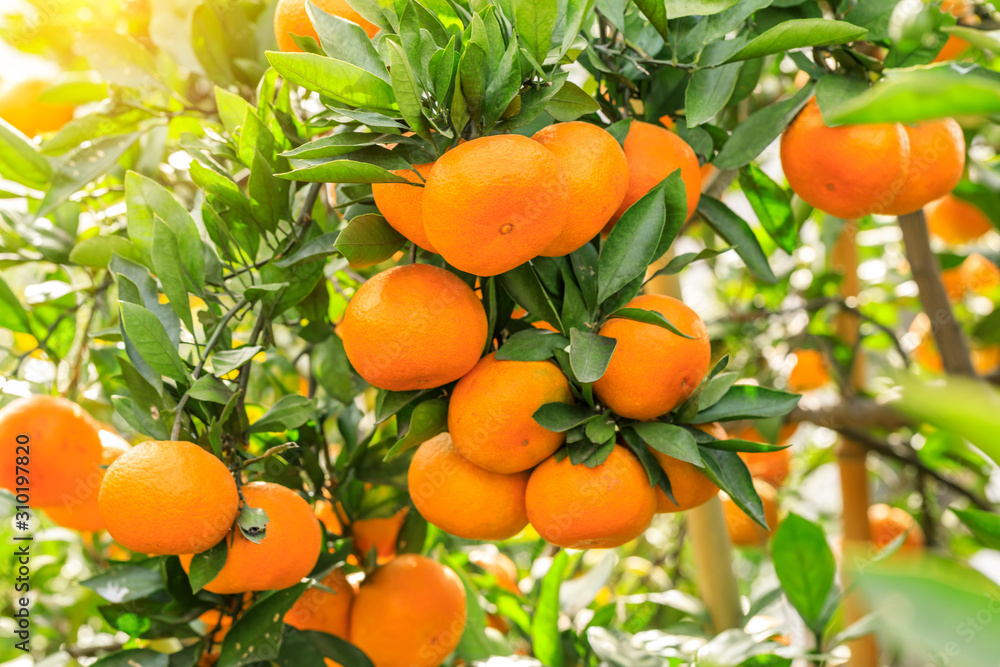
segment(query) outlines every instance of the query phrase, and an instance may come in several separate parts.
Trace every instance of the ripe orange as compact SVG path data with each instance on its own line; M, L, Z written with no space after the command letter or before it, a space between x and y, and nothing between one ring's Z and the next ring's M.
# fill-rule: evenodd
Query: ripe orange
M321 583L335 592L334 594L318 588L310 588L302 594L291 609L285 614L284 622L300 630L315 630L347 639L349 635L350 610L355 594L343 570L339 568L334 570L323 579Z
M949 194L928 204L925 208L928 229L930 234L948 243L955 244L963 244L976 240L994 228L989 218L976 205Z
M378 563L384 563L396 556L396 546L399 533L409 508L405 506L390 517L359 519L351 523L350 533L353 539L355 551L363 555L368 554L374 547L376 551ZM320 499L315 506L315 514L329 532L335 535L343 535L344 531L341 519L343 512L338 503L336 510L330 501Z
M657 499L644 468L635 456L623 446L616 445L604 463L591 468L581 464L573 465L567 456L558 462L553 455L532 472L526 492L527 513L531 524L544 539L557 546L579 549L617 547L636 538L646 530L657 508Z
M963 262L960 269L961 280L964 289L976 293L983 294L991 292L1000 284L1000 267L979 253L971 253Z
M950 301L959 301L964 295L966 290L962 273L962 266L940 270L940 278Z
M875 124L833 127L826 126L814 97L807 104L782 135L780 153L783 170L792 190L814 207L840 218L857 218L872 213L881 213L906 183L910 154L909 138L901 124Z
M466 623L466 593L460 578L448 568L426 557L406 554L378 568L360 587L351 610L350 641L367 654L377 667L437 667L458 645Z
M15 400L0 410L0 446L3 450L0 465L0 486L16 494L26 493L29 497L27 504L37 507L56 506L70 501L78 488L93 489L98 480L102 450L98 424L81 407L66 399L44 395L35 395ZM19 483L17 477L27 477L30 484Z
M481 540L500 540L512 537L521 531L528 523L524 499L529 473L504 474L488 471L469 461L456 450L448 433L443 433L422 444L411 461L408 476L408 486L413 503L424 518L445 531L462 538Z
M446 270L425 264L412 264L395 267L371 277L356 293L347 306L342 325L342 337L346 353L354 368L371 384L382 389L398 391L432 388L457 380L471 370L479 358L487 340L487 318L481 302L472 290L456 275Z
M438 159L428 178L423 195L423 218L426 234L437 251L451 264L460 270L482 276L496 275L514 268L542 253L560 234L567 223L569 204L567 175L556 155L538 142L519 135L499 135L478 138L458 146Z
M306 0L279 0L275 8L274 19L274 32L280 50L287 52L300 52L301 50L290 35L312 37L318 40L318 35L306 11ZM364 18L344 0L311 0L318 8L328 13L358 24L371 39L380 29Z
M650 451L668 477L675 502L660 488L656 487L657 505L657 513L670 513L684 511L702 505L720 492L718 487L703 474L700 469L690 463L669 456L649 447ZM721 425L716 422L696 426L718 439L724 440L729 437Z
M762 502L766 521L770 530L765 530L742 511L726 493L720 492L724 513L731 540L734 545L743 547L763 545L778 524L777 504L777 495L774 487L762 480L754 479L754 486Z
M636 420L649 420L671 411L692 395L708 372L711 349L706 327L698 315L678 299L660 295L642 295L631 300L626 307L658 312L682 332L695 338L684 338L658 326L619 318L608 320L599 330L600 335L616 339L617 345L605 374L593 384L594 394L618 415Z
M422 214L423 187L394 183L373 183L372 189L376 205L389 224L410 241L427 251L436 252L424 229ZM413 183L421 183L420 178L410 170L393 170L392 173L402 177ZM434 163L413 165L425 181L429 175Z
M908 532L904 542L904 547L922 547L925 542L922 530L912 516L903 509L883 504L875 504L870 507L868 512L872 543L880 550L884 548L901 534Z
M816 349L798 349L794 351L796 359L788 379L788 388L794 392L803 392L820 388L830 381L830 375L825 357L822 352Z
M557 238L540 253L545 256L562 256L573 252L598 235L623 201L629 184L629 168L623 149L609 132L594 125L579 121L553 124L540 130L532 138L553 152L562 164L568 179L569 206L566 226Z
M961 179L965 163L965 142L961 128L953 118L945 118L940 120L925 122L914 126L904 125L910 148L910 156L906 179L902 188L884 212L894 216L918 210L928 203L950 193Z
M608 231L628 208L678 168L686 190L688 217L696 210L701 192L701 169L697 156L688 144L675 133L660 126L634 120L623 144L629 170L629 182L626 196L604 231Z
M517 583L518 579L518 573L516 565L509 557L491 545L475 549L469 553L469 561L494 577L497 586L516 595L522 595Z
M789 449L770 452L739 452L739 456L744 461L753 478L762 480L776 487L780 487L788 476L790 471L791 455ZM734 438L761 443L768 443L763 436L754 426L750 425L733 435ZM796 424L786 424L782 429L782 433L778 440L783 445L795 430Z
M27 79L11 85L0 92L0 117L30 138L43 134L57 131L74 117L74 108L70 105L42 102L37 99L51 86L49 82L33 79Z
M462 456L481 468L498 473L514 473L529 469L550 456L565 441L565 434L549 431L534 420L533 415L542 405L553 402L574 403L569 382L556 365L549 362L498 361L492 353L484 357L456 386L449 403L448 426L455 447Z
M209 592L225 594L284 589L297 583L310 572L317 562L322 545L322 536L318 521L308 503L292 490L280 485L266 482L254 482L241 487L246 506L263 510L268 516L264 538L258 545L247 539L237 526L233 535L227 537L228 553L225 565L215 578L204 587ZM192 557L191 553L180 556L182 567L188 571Z
M50 507L45 510L47 516L58 525L80 531L88 531L95 532L104 530L104 522L101 517L98 505L98 493L107 467L130 448L130 444L115 433L102 428L99 432L102 449L102 458L97 472L90 477L87 484L77 487L77 493L63 505Z
M100 513L111 536L124 547L141 553L174 555L198 553L214 546L228 533L239 512L239 497L234 479L222 461L197 445L188 442L148 441L132 448L117 458L106 471L98 498Z

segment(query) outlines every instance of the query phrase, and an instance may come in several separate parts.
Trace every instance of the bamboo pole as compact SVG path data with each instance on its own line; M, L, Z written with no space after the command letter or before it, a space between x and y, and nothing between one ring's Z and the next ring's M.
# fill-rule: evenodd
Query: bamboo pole
M849 439L841 437L837 449L837 460L840 473L843 507L844 550L842 564L842 575L845 587L849 585L849 570L855 559L867 557L870 541L870 529L868 515L870 501L866 461L867 449ZM858 226L857 220L849 220L846 224L831 253L831 268L842 273L841 296L846 299L857 297L861 289L857 271L858 263L856 238ZM874 635L868 635L848 643L852 653L847 667L877 667L879 656L878 646ZM842 308L836 316L835 325L838 336L852 346L858 339L858 317ZM867 613L866 606L857 593L850 593L845 600L846 623L857 621ZM853 365L851 379L846 385L851 394L863 384L865 371L862 357L858 356Z

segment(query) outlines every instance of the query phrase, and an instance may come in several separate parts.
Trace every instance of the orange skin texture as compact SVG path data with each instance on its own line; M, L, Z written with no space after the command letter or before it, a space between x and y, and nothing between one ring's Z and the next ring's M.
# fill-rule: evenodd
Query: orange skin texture
M569 185L566 173L556 155L538 142L519 135L497 135L478 138L460 145L441 156L431 171L423 192L423 218L425 231L433 246L450 264L463 271L482 276L496 275L514 268L539 255L559 236L568 221L569 203Z
M684 511L702 505L720 492L718 487L713 483L694 465L662 453L649 446L650 451L668 477L676 504L658 485L655 490L657 499L657 513L670 513ZM717 439L726 440L728 436L723 427L717 422L695 426Z
M942 48L932 61L934 63L946 62L958 59L964 55L969 49L971 45L968 41L956 35L949 35Z
M624 143L624 148L629 170L629 182L627 192L624 199L604 231L608 231L628 208L674 171L679 168L686 192L688 216L696 209L701 193L701 169L697 156L688 144L675 133L662 127L639 121L633 121Z
M83 532L98 532L104 530L105 525L100 513L98 503L98 493L107 467L128 450L131 445L115 433L102 429L98 432L102 445L102 458L95 485L89 489L89 493L81 493L71 501L63 505L47 508L44 513L57 525Z
M979 253L972 253L963 261L960 271L961 278L964 289L976 293L985 294L995 289L1000 283L1000 267Z
M565 441L565 434L548 431L531 417L537 409L549 402L574 403L569 382L556 365L547 361L532 362L496 360L494 352L484 358L456 385L449 404L448 428L457 451L474 464L489 471L508 474L528 470L549 457Z
M306 0L279 0L275 8L274 21L274 32L280 50L287 52L302 52L291 35L312 37L319 41L318 35L306 11ZM361 26L370 39L380 30L379 28L361 16L344 0L312 0L314 5L331 15L338 16Z
M30 482L30 505L37 507L56 506L73 502L75 498L92 495L100 483L100 466L102 450L98 423L78 405L66 399L44 395L35 395L13 401L0 410L0 445L3 449L3 457L0 463L0 486L16 494L18 473L16 457L25 456L25 450L17 451L18 446L27 447L28 464L21 466L28 469ZM27 437L27 445L18 445L19 436L23 443Z
M348 304L342 323L342 337L347 355L353 366L364 379L376 387L393 391L401 391L437 387L458 379L470 371L479 359L487 339L487 317L481 302L471 288L451 272L427 264L412 264L395 267L377 274L362 285Z
M825 358L820 350L813 349L799 349L794 351L796 358L795 364L788 378L788 388L794 392L802 392L817 389L828 383L830 379L830 375Z
M347 639L349 634L350 611L355 594L342 568L337 568L325 577L321 583L335 592L335 594L318 588L309 588L299 598L291 609L285 614L284 622L300 630L315 630Z
M473 550L469 554L469 561L494 577L497 586L520 597L522 594L517 584L518 580L518 573L516 565L508 556L494 548L490 551L486 548Z
M976 240L994 228L989 218L976 206L951 194L949 194L928 204L925 209L928 230L931 235L945 242L952 244L963 244Z
M961 179L965 164L965 142L961 128L953 118L948 118L924 123L914 126L904 125L910 145L910 159L906 180L902 189L884 212L891 215L900 215L918 210L930 202L951 192Z
M909 531L902 547L922 547L925 543L923 532L913 517L903 509L883 504L876 504L869 508L869 517L871 540L874 546L880 550L884 548L901 534Z
M229 531L239 512L239 498L234 479L222 461L197 445L188 442L146 441L122 454L106 471L98 498L100 513L111 536L125 548L142 553L175 555L205 551L219 542Z
M566 255L576 250L597 236L624 200L629 183L629 168L624 151L612 135L605 130L589 123L576 121L554 124L540 130L532 138L553 152L562 164L568 178L569 206L566 226L557 238L540 253L544 256L554 257Z
M617 318L608 320L599 331L600 335L616 339L618 343L605 374L593 384L594 392L601 402L620 416L645 421L669 412L691 396L708 372L711 354L711 348L706 327L698 315L679 300L663 295L641 295L632 300L625 306L659 312L681 331L696 338L686 339L658 326Z
M404 507L390 517L355 520L351 525L351 536L353 537L355 550L363 556L375 548L379 564L387 562L396 556L396 545L399 532L409 509ZM335 535L343 535L344 531L341 519L341 510L335 510L333 504L326 500L319 500L315 506L315 514L328 531Z
M377 667L436 667L456 648L464 629L466 620L466 594L462 582L452 570L428 558L412 554L405 554L377 569L360 587L351 610L350 641L367 654Z
M389 224L398 232L421 248L430 252L436 252L424 229L422 211L423 187L394 183L373 183L372 188L376 205ZM420 178L410 170L393 170L392 173L414 183L423 183L429 175L434 163L426 163L413 166L419 172Z
M836 127L832 128L825 125L816 101L812 98L782 135L780 153L783 170L793 191L809 204L829 214L845 219L858 218L871 213L882 213L906 184L910 154L909 139L901 124L874 124Z
M0 117L28 137L32 138L38 135L57 131L74 117L74 107L67 105L38 101L39 96L50 87L50 83L45 81L30 79L12 85L0 92Z
M720 491L720 497L728 530L733 544L742 547L760 546L764 544L777 525L778 521L777 504L777 495L774 487L762 480L754 479L754 486L761 499L764 510L765 518L770 530L765 530L744 513L732 500L726 493Z
M948 297L952 302L961 300L964 295L966 290L963 277L962 266L949 269L942 269L940 273L940 277Z
M528 523L525 505L525 491L529 476L527 471L511 474L495 473L479 467L462 456L454 446L449 433L443 433L424 442L413 457L408 471L408 485L413 502L420 514L430 522L449 533L467 539L484 540L500 540L512 537L521 531Z
M308 575L317 562L322 545L322 535L319 522L308 503L292 490L277 484L265 482L254 482L241 487L246 506L263 510L269 518L264 539L256 544L244 537L238 527L227 537L228 551L226 563L216 577L203 588L210 592L225 594L242 593L250 591L278 590L290 587ZM181 566L188 572L193 554L180 555Z
M579 549L617 547L639 537L649 525L657 508L657 499L644 468L635 456L623 446L616 445L604 463L591 468L581 464L573 465L567 456L560 461L552 456L533 471L528 484L526 497L528 516L531 524L543 538L556 546Z

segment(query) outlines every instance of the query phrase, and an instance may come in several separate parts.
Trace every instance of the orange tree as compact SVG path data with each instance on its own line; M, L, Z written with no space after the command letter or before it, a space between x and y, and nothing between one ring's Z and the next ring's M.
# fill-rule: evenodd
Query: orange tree
M31 622L23 621L21 589L3 599L21 641L0 653L118 665L435 665L525 653L547 665L626 663L787 666L795 659L871 666L922 656L980 666L999 654L995 634L963 625L996 602L996 586L961 561L1000 538L985 488L1000 453L995 431L997 348L996 190L996 8L986 3L713 1L309 2L80 2L8 16L1 35L26 58L46 58L61 74L0 90L0 178L5 193L0 314L6 352L0 432L12 538L33 534ZM836 460L842 489L830 488Z

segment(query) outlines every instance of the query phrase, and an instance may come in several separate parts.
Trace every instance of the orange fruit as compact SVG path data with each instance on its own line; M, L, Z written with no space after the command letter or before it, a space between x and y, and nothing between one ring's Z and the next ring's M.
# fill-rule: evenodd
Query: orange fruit
M424 264L412 264L395 267L377 274L362 285L348 304L342 324L342 337L346 353L352 365L365 380L376 387L392 391L403 391L437 387L458 379L470 371L479 359L487 340L487 318L482 304L470 287L451 271Z
M0 410L0 446L4 450L0 464L0 485L15 495L26 494L29 498L25 503L23 495L17 504L29 504L34 507L56 506L69 502L80 487L92 490L99 480L102 446L97 422L78 405L64 398L42 395L36 395L14 400Z
M777 495L774 487L762 480L754 479L753 484L762 502L766 522L771 530L765 530L742 511L725 492L720 492L724 513L731 540L734 545L743 547L763 545L778 524L777 506Z
M222 461L197 445L187 442L147 441L132 448L117 458L106 471L98 497L100 513L111 536L124 547L141 553L173 555L205 551L219 542L229 531L239 513L239 498L233 477Z
M948 269L942 269L940 272L940 278L950 301L959 301L964 295L966 290L963 277L962 267L960 266Z
M45 510L47 516L58 525L80 531L88 531L95 532L104 530L104 522L101 517L98 505L98 493L107 467L130 448L130 444L115 433L102 429L99 433L102 449L102 458L96 474L92 476L92 484L88 484L84 487L78 487L78 492L71 500L62 505L50 507Z
M199 617L199 621L205 624L207 629L207 633L211 633L213 644L220 645L224 640L233 622L232 616L224 613L218 609L213 609L205 612Z
M422 202L424 187L393 183L373 183L372 189L376 205L389 224L407 239L423 249L432 252L436 252L424 229L422 214ZM422 183L421 179L410 170L392 170L395 175L403 177L412 183ZM425 181L429 175L434 163L413 165Z
M408 474L408 486L413 503L423 517L446 532L466 539L487 540L507 539L519 533L528 523L524 499L529 473L502 474L481 468L462 456L455 447L449 434L443 433L422 443L411 461Z
M238 527L227 538L228 553L225 565L215 578L203 587L210 592L224 594L242 593L250 591L278 590L290 587L308 575L318 560L322 543L322 536L318 521L308 503L292 490L277 484L265 482L254 482L241 487L246 506L263 510L268 518L263 539L257 544L246 538ZM188 572L193 554L180 555L181 566Z
M658 486L656 487L657 513L670 513L684 511L702 505L720 492L718 487L712 482L694 465L662 453L649 446L650 451L666 474L670 484L673 500ZM728 435L718 422L695 426L716 438L723 440L728 439Z
M529 480L526 496L527 511L530 523L544 539L557 546L577 549L618 547L640 536L648 526L657 508L657 498L643 466L631 452L621 445L615 445L607 459L598 466L573 465L568 456L559 461L553 455L533 471Z
M688 217L696 210L701 191L701 169L697 156L688 144L675 133L662 127L639 121L633 121L623 146L629 169L629 179L628 188L624 199L604 231L608 231L627 209L678 168L686 191Z
M884 504L875 504L870 507L868 512L872 543L880 550L884 548L901 534L909 532L904 542L904 547L922 547L925 541L922 530L911 514L902 509Z
M412 554L405 554L377 569L360 587L351 610L350 641L368 655L376 667L434 667L442 663L458 644L466 624L466 595L463 583L452 570L428 558Z
M794 351L796 360L788 378L788 388L794 392L803 392L820 388L830 381L830 375L825 357L821 351L814 349L798 349Z
M350 610L355 594L342 568L337 568L325 577L321 583L336 593L331 593L318 588L309 588L299 598L290 610L285 614L284 622L300 630L315 630L347 639L349 635Z
M901 189L884 212L893 215L899 215L918 210L928 203L950 193L961 179L965 163L965 142L961 128L953 118L924 122L914 126L908 125L903 126L908 138L910 149L910 156L906 179Z
M318 42L318 35L306 11L306 0L278 0L274 15L274 32L280 50L287 52L301 52L291 35L316 38ZM371 39L380 29L364 18L344 0L311 0L314 5L327 13L358 24Z
M599 335L617 339L617 346L604 375L593 384L594 393L600 401L620 416L640 420L649 420L671 411L690 397L703 380L709 369L711 349L706 327L698 315L678 299L660 295L641 295L631 300L626 307L658 312L682 332L695 338L684 338L658 326L619 318L610 319L600 328Z
M562 256L573 252L597 236L623 201L629 184L629 168L624 151L612 135L605 130L589 123L575 121L550 125L537 132L532 138L553 152L562 164L568 179L569 206L566 225L558 237L539 254L545 256Z
M458 452L475 465L495 473L516 473L531 468L550 456L565 441L565 434L549 431L534 420L533 415L542 405L553 402L574 403L569 383L559 368L550 362L499 361L492 352L483 358L455 387L449 403L448 429Z
M971 43L964 39L956 35L949 35L941 49L931 62L934 63L946 62L960 58L971 48Z
M74 107L64 104L42 102L37 99L51 86L49 82L33 79L27 79L11 85L0 91L0 117L31 139L37 135L58 131L74 117Z
M829 214L845 219L883 212L905 185L910 157L909 138L901 124L875 124L829 127L824 123L819 107L813 97L784 132L781 139L780 153L783 170L792 190L809 204Z
M403 507L390 517L359 519L351 523L351 535L354 541L354 549L364 556L375 548L379 564L395 558L398 535L404 522L409 508ZM335 535L345 535L341 520L343 511L338 502L336 509L330 501L320 499L315 506L315 514L329 532Z
M763 480L775 487L780 487L786 479L790 472L791 454L789 449L770 452L739 452L739 456L744 462L754 478ZM767 443L766 439L752 424L733 434L734 438L761 443ZM797 423L788 423L783 426L779 435L779 444L785 445L797 428Z
M930 234L943 241L953 244L963 244L976 240L994 228L990 219L976 205L949 194L928 204L925 208L928 229Z
M423 218L426 234L435 248L450 264L463 271L481 276L492 276L510 270L539 255L555 241L567 223L569 207L567 174L555 154L538 142L519 135L499 135L483 137L469 141L447 152L437 160L427 180L423 195Z
M960 273L963 287L969 291L982 294L990 292L1000 284L1000 267L979 253L971 253L963 262L960 269Z
M522 595L518 585L518 573L516 565L509 557L493 547L489 546L475 549L469 553L469 561L494 577L497 586L516 595Z
M973 366L977 373L981 375L992 375L1000 366L1000 345L993 345L983 346L974 348L971 354Z

